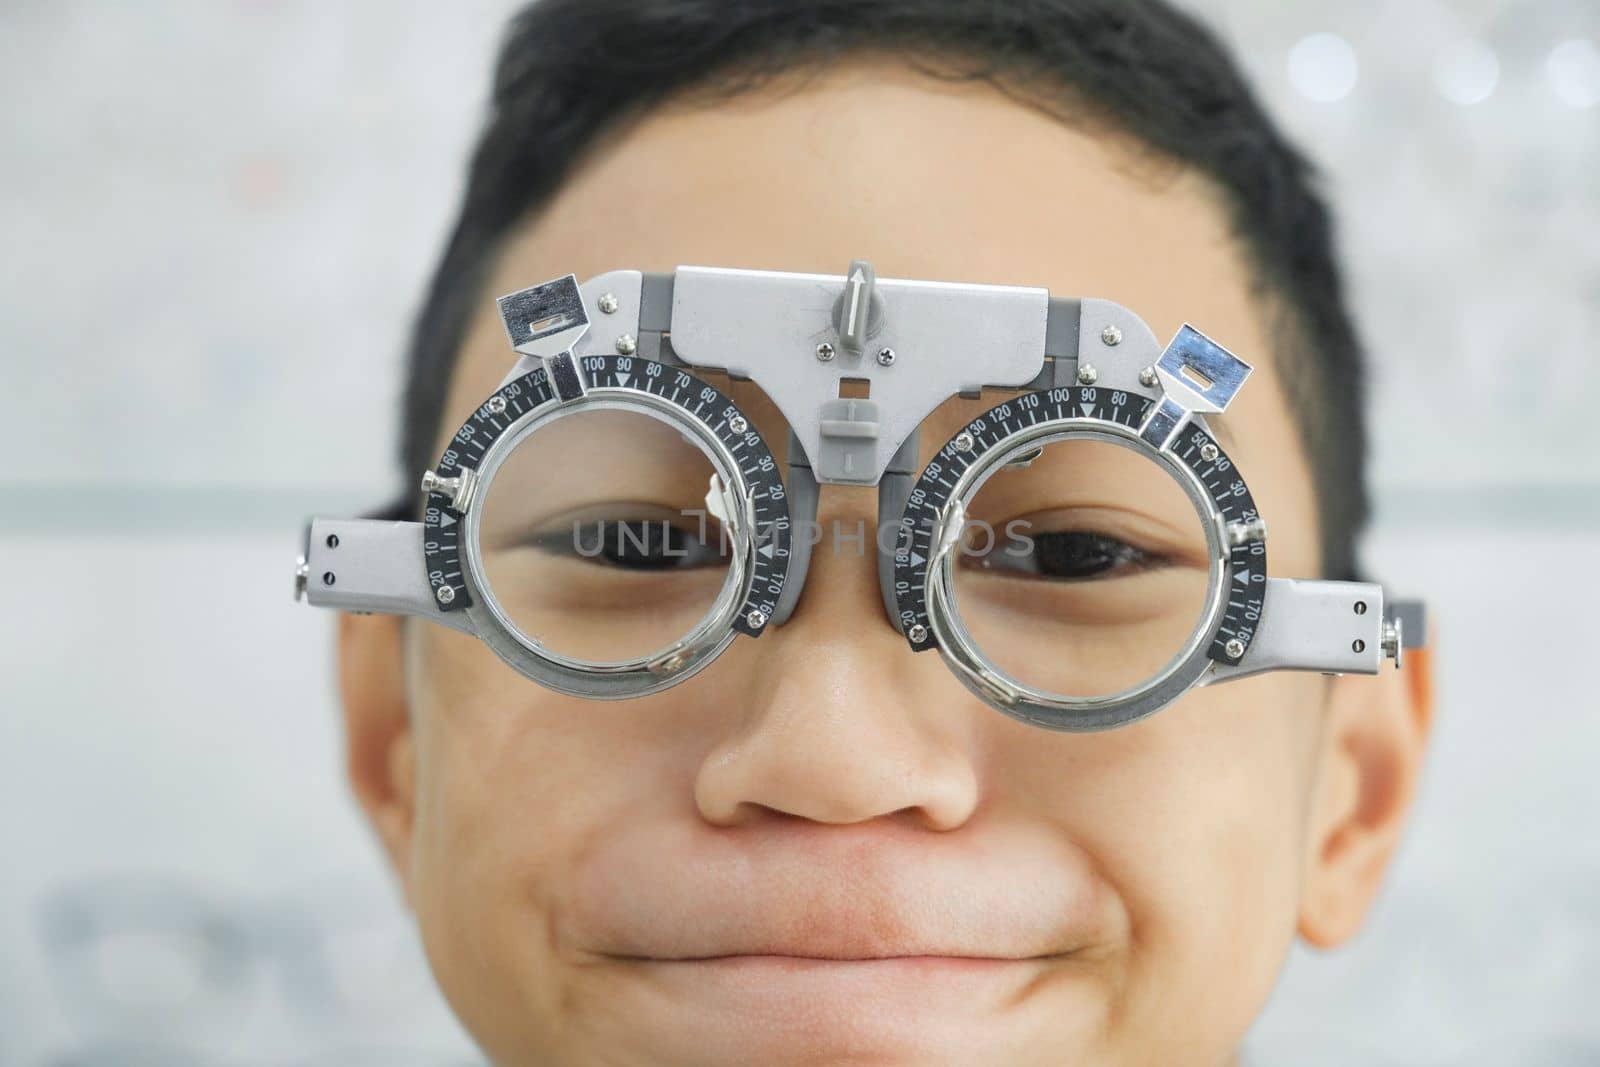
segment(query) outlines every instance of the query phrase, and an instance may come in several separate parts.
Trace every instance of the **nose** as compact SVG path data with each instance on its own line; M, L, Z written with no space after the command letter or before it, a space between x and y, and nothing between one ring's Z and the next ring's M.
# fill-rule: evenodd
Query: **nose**
M832 492L843 504L818 510L823 539L815 546L804 592L789 622L763 636L753 652L757 659L737 698L745 708L702 761L695 780L695 800L703 817L716 825L735 826L774 812L825 823L848 824L903 812L931 829L949 830L967 821L979 802L980 786L964 690L930 654L913 654L885 615L877 583L871 490L823 489L824 504ZM853 538L863 521L866 533L860 548Z

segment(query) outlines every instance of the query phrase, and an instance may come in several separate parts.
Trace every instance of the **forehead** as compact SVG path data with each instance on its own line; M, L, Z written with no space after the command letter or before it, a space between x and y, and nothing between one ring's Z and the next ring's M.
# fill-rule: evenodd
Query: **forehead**
M511 359L493 297L570 271L581 278L621 268L668 272L683 264L842 274L853 258L869 259L881 277L1041 286L1054 295L1109 298L1137 312L1164 341L1187 320L1254 364L1256 372L1225 420L1260 504L1311 517L1304 464L1269 354L1263 307L1217 194L1207 181L1091 124L1068 123L983 83L944 81L875 57L835 66L806 79L731 98L703 97L659 106L598 141L543 210L508 235L469 329L447 403L441 439L499 382ZM926 451L997 398L946 401L923 436ZM776 424L752 386L738 386L732 399L752 406L766 433Z
M495 370L506 348L491 297L570 270L581 278L621 267L666 272L682 263L840 274L854 257L870 259L880 276L1044 286L1056 295L1108 297L1137 311L1163 340L1188 320L1246 352L1260 340L1259 315L1245 264L1211 186L1196 174L1156 160L1119 136L1070 125L982 84L943 82L894 65L864 62L837 67L783 90L662 106L599 142L537 216L509 235L492 276L474 333L486 333Z

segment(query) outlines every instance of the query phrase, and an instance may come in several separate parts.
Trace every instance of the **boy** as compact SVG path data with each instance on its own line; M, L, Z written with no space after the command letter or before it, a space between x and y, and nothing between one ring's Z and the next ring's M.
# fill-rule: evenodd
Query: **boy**
M343 616L339 647L351 780L402 881L441 989L495 1064L1232 1064L1294 937L1333 946L1358 928L1400 835L1431 716L1425 658L1375 677L1275 673L1190 692L1154 717L1103 734L1053 733L1003 717L967 692L935 656L912 656L882 608L872 556L822 542L792 618L674 689L631 702L584 702L531 685L470 636L386 616ZM406 480L427 467L511 363L493 297L560 275L698 264L830 273L863 256L885 277L1037 285L1059 295L1106 296L1138 312L1163 339L1189 320L1256 366L1226 420L1236 461L1271 527L1273 573L1351 579L1365 507L1359 349L1344 307L1324 209L1307 187L1306 165L1272 128L1212 35L1163 3L935 0L869 5L831 0L563 0L532 5L510 28L460 218L415 331L406 404ZM823 486L817 519L852 530L877 523L872 489ZM720 383L773 443L787 437L782 417L750 383ZM956 427L995 401L949 399L932 421ZM923 461L945 438L925 432Z

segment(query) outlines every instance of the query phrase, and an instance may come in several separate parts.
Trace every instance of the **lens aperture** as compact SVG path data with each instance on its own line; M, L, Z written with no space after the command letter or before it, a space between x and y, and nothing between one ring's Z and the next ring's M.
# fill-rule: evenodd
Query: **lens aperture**
M668 420L636 409L590 409L552 419L520 439L494 471L482 496L478 546L482 568L492 596L515 630L556 655L591 663L617 663L650 657L674 646L712 612L731 574L734 551L732 532L718 516L723 483L706 451Z
M966 503L966 521L951 557L955 615L990 665L1024 687L1067 698L1096 699L1136 689L1179 662L1205 619L1211 566L1205 524L1192 498L1165 467L1131 448L1104 439L1073 437L1037 445L992 472Z

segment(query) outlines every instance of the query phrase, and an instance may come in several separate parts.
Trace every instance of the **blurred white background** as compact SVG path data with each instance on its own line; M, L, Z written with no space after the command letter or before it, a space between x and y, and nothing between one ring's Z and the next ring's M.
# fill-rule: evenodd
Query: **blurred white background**
M403 336L455 205L507 0L435 5L255 0L141 4L13 0L0 9L1 196L0 388L0 548L7 560L0 659L0 1065L365 1064L429 1067L476 1062L429 980L403 912L342 783L329 651L331 616L290 603L291 565L306 515L364 510L390 495ZM1382 579L1432 602L1440 638L1440 716L1416 822L1373 921L1352 947L1331 956L1297 951L1251 1043L1256 1064L1600 1064L1600 807L1591 767L1600 753L1600 702L1583 668L1600 634L1600 451L1592 439L1600 382L1600 7L1591 0L1255 3L1195 0L1236 46L1271 108L1324 168L1340 218L1356 310L1374 358L1378 517L1367 558Z

